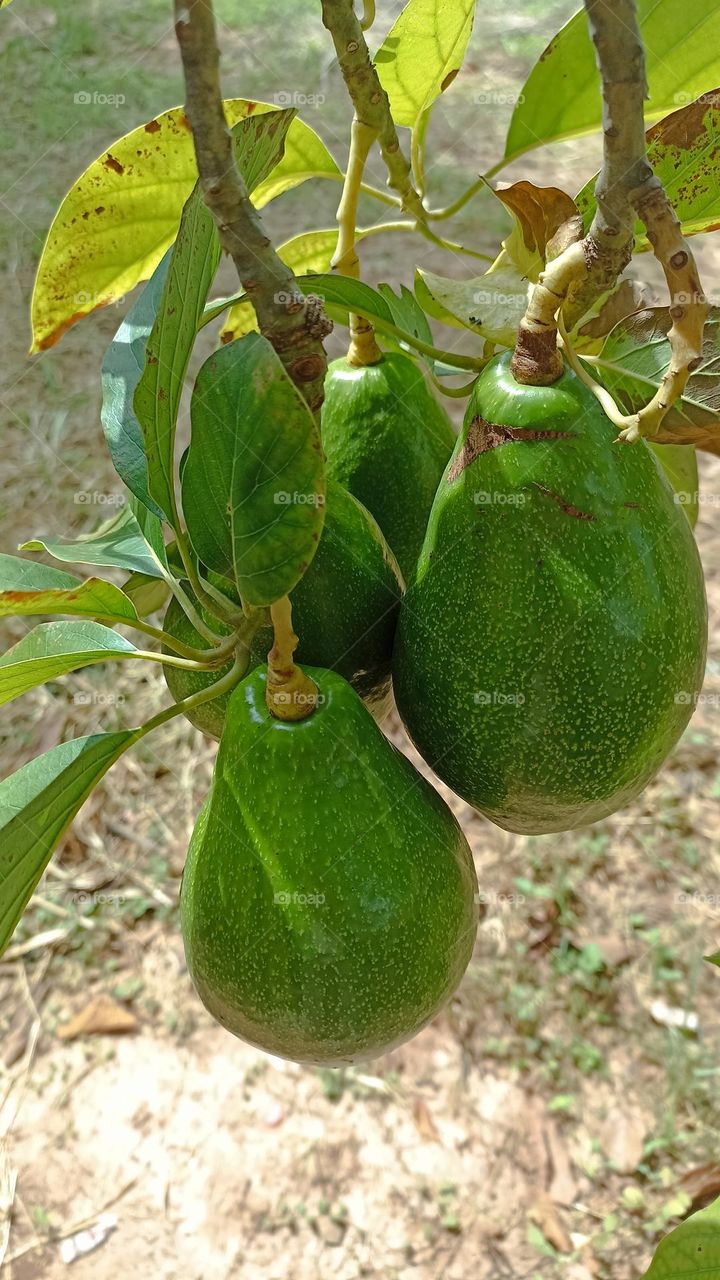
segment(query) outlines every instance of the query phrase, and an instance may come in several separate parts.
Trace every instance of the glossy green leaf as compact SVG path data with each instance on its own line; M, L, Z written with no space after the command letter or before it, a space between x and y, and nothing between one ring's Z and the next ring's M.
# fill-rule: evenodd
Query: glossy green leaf
M178 411L189 359L203 313L208 293L220 259L220 247L213 220L198 184L186 203L171 256L155 321L146 344L144 369L135 391L133 407L143 433L148 471L148 487L151 496L172 525L174 517L174 446ZM253 116L240 122L233 130L236 160L251 195L280 161L295 111L289 110Z
M53 222L38 267L32 303L33 351L52 347L72 324L99 307L123 298L140 281L149 278L177 234L182 209L196 182L197 173L192 140L183 108L176 107L119 139L82 174L65 198ZM277 196L317 175L338 180L341 172L323 142L308 125L296 118L289 128L283 159L255 191L254 202L260 208ZM272 105L233 98L224 103L230 126L249 116L278 111Z
M396 124L413 128L422 114L453 81L462 64L473 24L475 0L409 0L374 57L380 80L389 97L391 110Z
M80 615L115 622L137 621L138 614L131 598L116 585L96 577L84 581L45 564L7 555L0 555L0 617L57 614Z
M40 623L0 658L0 705L5 704L29 690L68 672L113 658L128 658L137 655L138 650L132 643L116 632L96 622L86 621L61 622Z
M157 557L145 539L137 520L128 506L123 506L113 519L92 533L80 536L75 541L61 542L39 537L21 545L20 550L39 551L44 550L61 562L99 565L120 568L154 577L162 577L161 567Z
M661 121L647 132L648 156L656 176L661 180L687 236L717 229L720 224L720 91L716 90L675 112ZM596 174L583 188L576 199L586 228L590 225L596 206L594 195ZM636 227L636 251L646 251L651 248L643 224L638 220Z
M426 270L418 273L427 291L441 311L447 311L464 326L492 341L508 346L514 345L518 326L524 314L528 298L528 281L511 261L501 265L495 265L483 276L463 281L448 279Z
M534 148L564 138L580 136L601 129L601 104L600 85L585 14L582 8L555 36L535 64L516 102L506 141L504 163ZM646 120L656 121L720 83L720 47L716 37L717 13L705 0L638 0L638 15L645 46L649 92L646 107Z
M716 1200L713 1204L691 1216L670 1232L659 1244L650 1266L641 1280L720 1280L720 1200Z
M196 381L191 404L192 435L182 482L183 507L193 548L205 566L234 580L244 601L258 605L270 604L294 588L316 551L324 519L324 479L319 430L302 396L291 381L268 341L259 335L253 334L223 347L202 366Z
M651 399L669 363L670 351L667 336L671 323L667 308L647 308L622 320L608 334L600 354L592 360L591 370L613 394L626 412L635 412ZM720 309L712 307L705 326L702 364L690 377L683 396L669 411L655 440L659 443L696 444L706 448L720 443Z
M137 737L137 730L88 736L59 745L27 764L0 783L0 955L5 950L26 905L45 869L52 853L67 827L89 794L108 769Z
M117 473L131 492L158 516L162 514L149 495L147 462L142 429L134 410L133 399L137 385L144 370L147 341L156 319L172 253L170 248L161 260L140 295L127 314L106 352L101 369L102 396L101 419L106 441Z
M692 445L656 444L649 440L649 445L675 491L676 501L682 505L692 527L696 525L699 513L699 480L696 448Z

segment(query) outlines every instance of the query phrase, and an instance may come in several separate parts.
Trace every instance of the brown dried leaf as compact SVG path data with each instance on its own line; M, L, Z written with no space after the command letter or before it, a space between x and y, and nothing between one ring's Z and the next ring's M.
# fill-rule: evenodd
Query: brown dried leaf
M571 1253L573 1248L568 1232L561 1220L555 1205L549 1194L543 1191L538 1194L529 1212L529 1216L537 1225L548 1243L560 1253Z
M579 238L582 233L582 226L577 220L579 216L575 203L568 194L555 187L539 187L529 181L523 180L504 188L495 189L495 194L516 218L525 247L531 254L536 253L545 261L550 256L557 256L561 248ZM555 237L559 237L552 246L552 255L548 255L548 247Z
M425 1100L419 1095L413 1099L412 1110L412 1117L416 1128L421 1137L426 1141L440 1142L440 1136Z
M705 1207L720 1195L720 1164L712 1162L686 1171L679 1180L677 1187L691 1198L691 1208L693 1212Z
M59 1039L72 1040L82 1035L105 1034L126 1034L137 1030L138 1021L134 1014L107 995L103 994L95 998L67 1023L59 1027L57 1032Z

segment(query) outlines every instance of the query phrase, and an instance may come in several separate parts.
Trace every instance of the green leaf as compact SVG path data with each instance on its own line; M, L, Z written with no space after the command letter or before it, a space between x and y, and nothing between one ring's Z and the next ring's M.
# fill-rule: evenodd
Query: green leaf
M594 357L591 368L627 413L635 412L651 399L670 361L670 348L666 337L672 322L667 308L645 308L622 320L608 334L599 356ZM659 443L695 444L716 450L720 444L720 309L712 307L705 325L702 364L691 376L682 397L669 411L655 440Z
M651 1264L641 1280L716 1280L720 1280L720 1200L716 1200L713 1204L691 1216L668 1234L659 1244Z
M647 132L648 158L656 175L663 185L687 236L716 229L720 220L720 90L715 90L666 117ZM586 228L590 225L596 206L594 191L597 174L583 188L576 199ZM643 224L638 220L636 227L636 251L646 251L651 248Z
M161 609L168 601L170 594L170 589L166 582L161 579L138 573L133 573L123 585L123 592L131 601L137 614L141 618L145 618Z
M696 525L699 513L699 482L697 456L695 447L691 445L659 444L648 441L650 447L675 491L676 499L683 507L692 527Z
M581 136L601 129L601 100L599 80L584 10L580 10L553 38L530 73L514 109L506 141L504 163L536 147L564 138ZM638 15L646 52L646 65L649 90L645 118L656 121L720 82L720 49L716 37L716 11L706 0L638 0Z
M205 566L234 580L244 601L258 605L270 604L294 588L316 551L324 519L324 481L322 451L318 428L302 396L287 375L268 340L251 333L239 341L223 347L202 366L195 385L191 406L192 435L182 482L183 508L193 547Z
M84 581L45 564L7 555L0 555L0 617L51 614L65 614L98 617L114 622L137 621L138 615L133 600L117 586L100 578L91 578Z
M129 641L114 631L96 622L83 621L79 622L51 622L38 625L0 658L0 705L7 703L33 688L68 672L112 658L128 658L138 654L137 648Z
M137 283L150 277L176 235L183 207L198 177L191 134L182 107L176 107L119 139L92 164L73 185L53 221L38 267L32 303L33 352L53 346L73 323L98 308L125 297ZM341 172L324 144L308 125L296 118L289 127L283 159L255 191L254 202L259 209L277 196L315 176L339 180ZM279 110L269 104L233 99L224 102L230 127L246 117ZM79 238L83 252L78 254Z
M139 524L129 507L124 505L115 517L95 531L70 542L58 542L43 538L36 538L21 545L20 550L39 551L44 550L60 562L91 564L120 568L154 577L162 577L161 567L155 554L145 539Z
M491 267L483 276L463 281L449 279L428 271L418 271L425 288L441 311L445 310L465 327L492 341L508 346L514 346L518 326L524 314L528 298L528 282L515 265L509 262Z
M138 298L127 314L106 352L101 369L102 396L101 419L105 437L116 472L131 492L159 517L162 513L149 495L147 462L142 429L134 411L133 397L144 368L147 341L156 319L172 253L171 248L165 254Z
M413 128L422 114L450 84L461 67L473 24L475 0L409 0L374 57L381 83L388 95L392 114L397 124Z
M213 220L198 184L184 207L177 237L173 248L155 321L146 345L144 369L134 394L133 407L143 433L148 470L148 485L151 496L172 525L174 518L174 446L178 411L189 359L203 313L208 293L220 259L220 247ZM290 110L251 117L240 122L233 131L236 160L251 194L279 162L295 112Z
M708 962L720 968L720 951L711 955L704 957Z
M137 737L137 731L132 731L94 735L61 744L27 764L0 783L0 955L5 950L26 905L45 869L52 853L67 827L89 794L108 769Z

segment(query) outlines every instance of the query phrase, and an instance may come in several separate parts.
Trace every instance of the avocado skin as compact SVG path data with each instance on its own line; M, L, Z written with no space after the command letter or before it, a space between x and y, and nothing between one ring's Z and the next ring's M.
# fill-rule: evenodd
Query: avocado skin
M421 754L450 787L498 825L514 832L553 832L593 823L630 802L654 775L688 723L703 677L707 639L707 614L702 567L689 523L660 467L645 444L614 445L616 432L593 396L569 371L547 389L518 385L510 372L508 355L488 365L473 390L463 431L436 496L415 582L401 608L393 666L394 695L405 726ZM477 452L489 435L481 420L490 425L570 433L570 439L514 440Z
M293 724L273 719L265 705L266 672L254 671L232 693L211 789L191 839L181 890L181 923L188 969L205 1008L229 1031L269 1053L309 1064L335 1066L379 1055L412 1036L434 1015L456 987L470 959L477 925L476 878L468 843L445 802L386 739L352 688L335 673L306 667L324 699L308 719Z
M419 368L405 355L386 352L379 363L361 368L349 364L344 357L329 364L322 415L322 439L327 459L327 474L342 484L372 512L396 556L407 583L412 580L436 489L457 438L447 415L432 395Z
M328 483L326 521L318 549L306 573L291 594L294 626L300 640L296 656L298 661L330 667L349 680L379 721L389 710L391 655L403 583L397 563L372 515L338 484ZM210 685L229 669L229 665L210 672L195 673L172 667L164 668L167 685L176 702ZM194 709L187 718L207 735L220 739L230 693ZM174 597L165 616L164 629L181 641L197 648L210 647L189 621ZM272 643L272 628L264 625L255 635L251 648L250 669L265 662ZM218 633L229 634L228 629L202 610L202 616ZM211 574L214 584L232 593L232 586Z

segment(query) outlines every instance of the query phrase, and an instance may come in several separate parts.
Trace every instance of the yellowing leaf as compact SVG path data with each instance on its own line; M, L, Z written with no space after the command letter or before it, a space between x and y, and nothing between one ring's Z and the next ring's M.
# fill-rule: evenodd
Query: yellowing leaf
M452 82L461 66L473 24L475 0L409 0L374 57L380 80L389 97L391 109L396 124L413 128L421 115Z
M177 233L181 212L197 178L192 136L182 107L167 111L118 140L85 171L66 196L50 228L38 268L32 302L33 352L53 346L73 323L94 310L123 298L138 282L150 277ZM309 126L295 118L287 134L284 158L253 193L257 208L313 176L339 177L338 167L324 144ZM232 98L224 104L230 126L253 113L278 110L268 104Z

